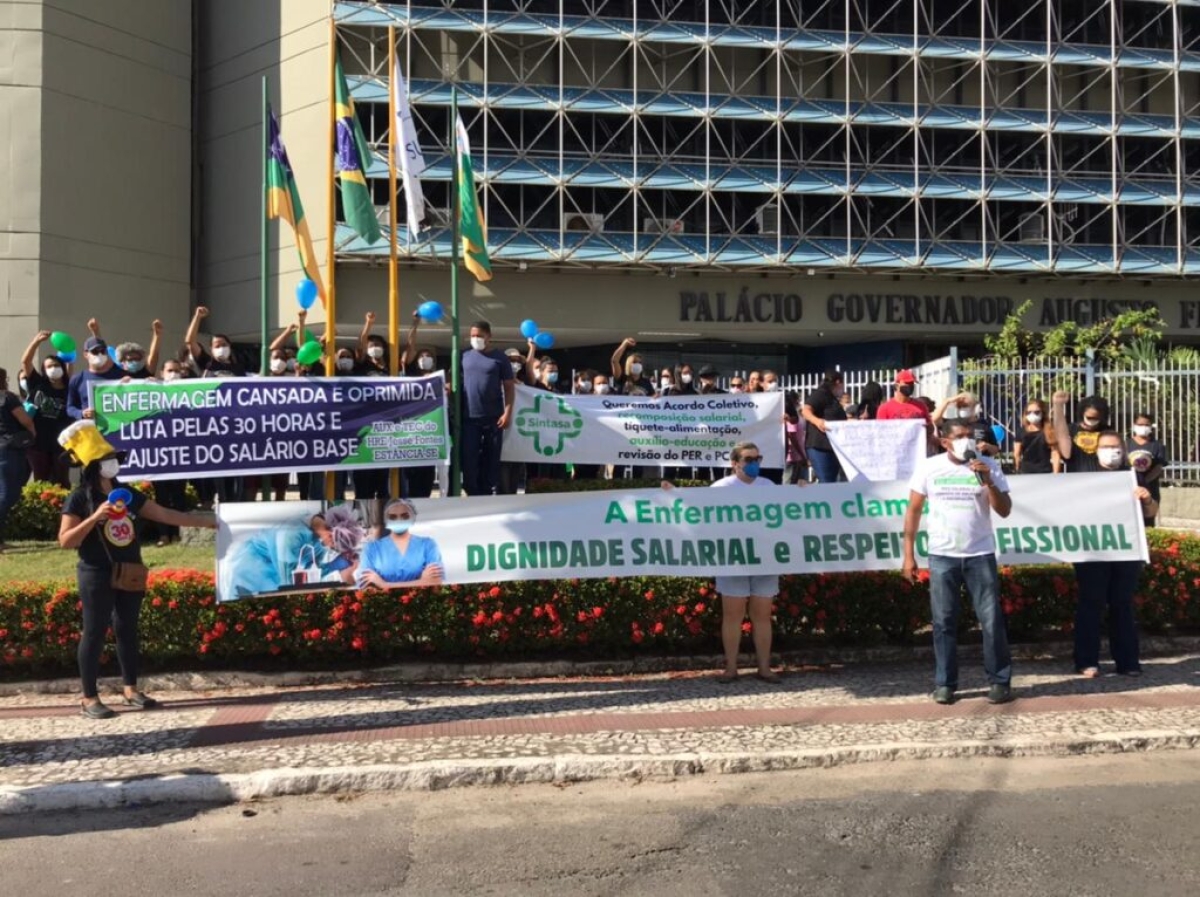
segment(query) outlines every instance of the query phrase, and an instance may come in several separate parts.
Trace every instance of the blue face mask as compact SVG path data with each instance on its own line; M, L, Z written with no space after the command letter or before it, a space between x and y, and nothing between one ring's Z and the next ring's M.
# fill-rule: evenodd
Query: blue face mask
M412 519L406 519L402 520L387 520L386 525L387 529L393 534L398 535L406 533L410 530L412 523Z
M144 362L140 360L130 360L125 362L123 366L126 371L130 373L137 373L143 370L144 366Z
M546 379L549 384L556 384L558 380L558 371L551 371L546 374Z
M746 476L752 478L756 478L760 475L761 462L757 461L747 462L743 467L743 471Z

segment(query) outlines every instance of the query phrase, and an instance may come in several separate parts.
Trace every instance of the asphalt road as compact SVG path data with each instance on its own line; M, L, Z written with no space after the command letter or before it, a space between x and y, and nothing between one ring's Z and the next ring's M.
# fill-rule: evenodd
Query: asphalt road
M1200 894L1200 756L1191 751L1050 760L976 760L881 764L761 775L706 777L670 782L605 782L566 787L534 786L343 798L301 798L227 807L166 806L91 813L0 818L0 891L19 897L226 895L556 895L857 895L1057 895L1110 897Z

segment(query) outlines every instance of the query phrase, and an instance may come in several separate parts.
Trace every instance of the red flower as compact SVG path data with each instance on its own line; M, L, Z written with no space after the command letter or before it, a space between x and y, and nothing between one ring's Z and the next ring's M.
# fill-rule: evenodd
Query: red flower
M354 637L351 642L351 646L354 650L358 650L360 651L365 649L366 645L365 641L360 637Z
M489 597L494 599L500 597L502 593L499 586L493 586L488 593Z

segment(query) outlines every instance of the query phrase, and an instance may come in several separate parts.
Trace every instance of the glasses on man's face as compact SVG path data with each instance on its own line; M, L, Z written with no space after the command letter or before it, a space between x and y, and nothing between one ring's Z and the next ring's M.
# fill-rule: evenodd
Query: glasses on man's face
M742 381L737 381L730 384L732 388L740 388L744 385Z
M95 349L89 350L87 354L92 355L106 355L108 350L101 348L93 348Z

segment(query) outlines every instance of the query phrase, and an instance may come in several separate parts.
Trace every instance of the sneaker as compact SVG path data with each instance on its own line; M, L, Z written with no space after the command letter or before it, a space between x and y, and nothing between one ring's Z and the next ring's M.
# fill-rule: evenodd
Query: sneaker
M1010 685L997 683L990 686L987 696L987 701L992 704L1000 704L1007 703L1013 700L1013 693Z
M936 688L933 694L933 699L937 704L948 705L953 703L955 699L955 689L948 686L941 686Z

